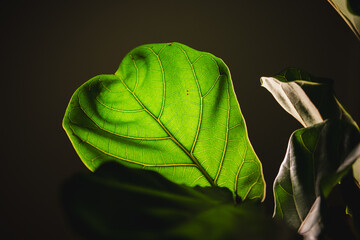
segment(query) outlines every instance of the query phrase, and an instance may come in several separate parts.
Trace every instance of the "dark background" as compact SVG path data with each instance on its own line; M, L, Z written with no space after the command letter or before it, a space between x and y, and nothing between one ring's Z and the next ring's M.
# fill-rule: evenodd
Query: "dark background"
M178 1L64 1L60 3L8 1L0 10L1 42L1 80L3 144L0 172L0 213L2 234L9 234L8 239L77 239L65 220L59 198L61 184L77 171L88 171L75 153L61 125L66 106L76 88L95 75L115 72L125 54L138 45L149 43L177 41L199 50L210 52L224 60L230 68L239 102L247 123L250 139L263 165L267 186L267 198L265 203L269 211L272 211L272 183L285 153L288 139L292 131L302 126L282 109L265 89L260 87L259 77L270 76L289 66L299 67L315 75L334 79L337 96L358 123L360 119L360 43L333 8L324 0L302 0L219 1L206 0Z

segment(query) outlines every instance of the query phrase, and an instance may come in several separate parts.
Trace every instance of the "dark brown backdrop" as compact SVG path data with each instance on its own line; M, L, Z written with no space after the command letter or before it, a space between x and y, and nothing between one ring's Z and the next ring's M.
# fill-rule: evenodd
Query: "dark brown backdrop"
M114 72L125 54L136 46L146 43L178 41L196 49L210 52L223 59L230 68L239 101L248 126L249 136L262 163L268 187L266 204L272 212L272 183L284 155L289 135L301 125L284 112L267 91L260 87L259 78L263 75L273 75L285 67L292 66L302 68L317 76L329 77L335 79L335 89L340 100L359 123L360 117L360 43L343 21L325 0L294 0L226 1L222 0L164 1L129 0L125 1L64 1L60 3L10 1L1 7L1 74L3 146L0 171L0 209L1 225L12 239L77 239L65 222L59 199L59 188L64 180L77 171L87 171L75 153L61 126L62 117L70 97L78 86L97 74Z

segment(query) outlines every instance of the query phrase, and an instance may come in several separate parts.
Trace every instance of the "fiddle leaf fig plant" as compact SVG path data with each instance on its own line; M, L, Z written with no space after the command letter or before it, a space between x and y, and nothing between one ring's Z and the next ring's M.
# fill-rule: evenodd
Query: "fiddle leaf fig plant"
M261 164L249 141L245 123L234 91L229 69L222 60L209 53L198 51L179 43L165 43L139 46L126 55L115 74L100 75L91 79L76 90L72 97L65 114L63 125L74 147L84 164L93 171L105 162L114 161L129 167L141 168L155 171L176 183L191 186L212 186L225 187L242 200L249 199L263 200L265 195L265 185Z
M354 226L358 225L358 220L360 215L359 208L349 200L359 195L360 189L354 186L359 182L358 175L359 169L356 162L360 161L360 134L358 126L336 98L333 92L331 80L314 77L304 71L289 67L273 77L261 77L262 86L267 89L284 109L298 120L305 128L297 130L291 135L285 157L274 183L274 191L275 205L274 216L283 219L296 229L307 239L336 239L341 231L345 239L353 239L358 234L359 228ZM345 209L352 209L352 219L346 220L353 223L347 226L343 220L346 216ZM338 188L343 189L340 194ZM333 227L335 221L337 227Z
M262 86L268 89L281 106L304 126L291 135L285 157L274 183L275 210L274 215L280 222L270 221L260 209L265 196L265 183L260 162L249 141L245 123L234 91L229 69L222 60L209 53L198 51L179 43L145 44L134 49L127 54L114 74L102 74L91 79L75 91L65 112L63 127L83 163L93 172L72 177L64 186L62 199L72 225L87 239L188 239L237 239L241 237L248 239L278 239L281 233L292 239L298 238L280 221L285 221L306 239L339 239L339 233L346 239L360 239L360 191L359 187L360 137L359 127L333 94L332 80L315 77L299 69L289 68L274 76L261 78Z

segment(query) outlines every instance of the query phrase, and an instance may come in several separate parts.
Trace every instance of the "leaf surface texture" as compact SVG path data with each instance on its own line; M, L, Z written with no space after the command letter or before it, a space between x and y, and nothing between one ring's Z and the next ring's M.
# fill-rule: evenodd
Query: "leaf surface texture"
M193 186L215 186L226 187L243 199L263 199L265 185L262 172L262 167L248 139L246 128L233 88L231 77L228 68L222 60L208 53L198 51L179 43L168 43L166 44L148 44L136 48L126 55L115 74L96 76L80 87L74 94L69 104L64 118L63 125L79 156L89 169L94 170L103 163L109 161L119 162L127 166L155 170L174 182Z

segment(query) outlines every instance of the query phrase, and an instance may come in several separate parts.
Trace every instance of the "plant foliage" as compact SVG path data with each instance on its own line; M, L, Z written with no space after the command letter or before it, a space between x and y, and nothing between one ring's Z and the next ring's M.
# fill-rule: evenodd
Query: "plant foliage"
M63 125L76 151L86 166L94 172L75 176L64 185L62 199L72 225L87 239L249 239L278 239L285 234L292 239L296 238L291 230L268 219L258 204L265 197L265 185L261 165L248 139L245 122L235 95L229 70L223 61L209 53L201 52L178 43L144 45L136 48L126 55L115 74L100 75L91 79L76 90L70 101L63 120ZM273 216L285 221L307 239L360 239L360 168L360 134L358 126L334 95L331 80L315 77L299 69L289 68L272 77L261 77L261 83L287 112L296 118L305 127L295 131L290 138L286 154L274 183L275 210Z
M348 201L360 194L360 190L354 185L359 181L354 177L359 170L353 163L360 160L360 134L358 126L335 97L332 88L332 81L314 77L303 71L289 67L274 77L261 77L262 85L270 91L282 107L306 127L295 131L290 138L286 154L274 183L275 210L273 215L285 220L296 229L307 239L338 239L336 234L344 228L343 238L347 234L345 239L355 239L358 229L359 207ZM346 208L353 208L353 218L344 222ZM347 221L352 221L349 225L343 223ZM340 193L336 188L344 189Z

